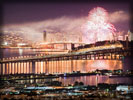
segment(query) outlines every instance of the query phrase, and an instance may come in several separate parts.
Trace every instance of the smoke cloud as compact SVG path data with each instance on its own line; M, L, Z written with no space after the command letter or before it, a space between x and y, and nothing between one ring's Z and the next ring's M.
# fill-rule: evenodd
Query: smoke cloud
M87 19L88 16L77 17L69 16L63 16L61 17L52 19L42 20L44 21L32 22L16 24L3 25L3 32L5 32L5 31L9 33L13 32L17 34L21 34L23 37L24 38L30 40L34 42L42 42L43 40L43 33L44 29L48 34L47 35L47 39L49 42L52 38L54 42L55 41L63 41L65 38L67 41L71 41L75 42L78 41L82 34L81 26L85 23L86 23ZM110 13L109 16L110 16L109 19L111 23L118 23L120 21L127 21L129 19L129 15L127 14L123 11L115 11L117 12ZM85 37L87 36L82 36Z
M109 16L109 21L113 23L117 23L123 21L129 21L130 18L128 17L130 17L129 14L123 11L116 11L109 14L110 18Z

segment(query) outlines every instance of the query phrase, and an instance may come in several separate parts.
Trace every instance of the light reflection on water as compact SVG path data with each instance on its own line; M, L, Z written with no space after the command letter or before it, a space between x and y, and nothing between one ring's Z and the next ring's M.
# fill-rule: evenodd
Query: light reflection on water
M23 53L23 49L19 48L19 54L21 57Z
M59 78L59 82L60 80L63 84L67 85L68 84L74 84L75 81L82 82L86 85L97 85L99 83L108 83L112 84L123 83L132 83L131 78L110 78L107 76L97 76L99 77L95 76L81 76L79 77L71 77L63 78Z
M46 62L35 62L35 73L46 73L50 74L65 73L71 73L73 71L79 71L83 73L84 73L98 69L106 69L111 70L118 69L122 69L122 62L117 60L72 60L74 61L70 60L65 60L61 61L51 61L47 62L47 65ZM17 74L24 73L32 73L32 63L30 62L21 62L19 63L11 63L3 64L3 74L14 74L19 73ZM105 63L101 65L100 63ZM1 65L0 67L2 67Z
M73 84L74 84L75 81L82 82L86 85L97 85L98 83L102 83L115 84L122 83L133 84L132 80L133 78L126 77L122 78L119 77L115 78L110 78L107 76L101 76L103 75L96 77L98 76L93 75L95 76L87 76L73 77L59 78L58 80L62 82L64 85Z
M48 62L48 67L46 71L46 62L36 62L35 65L35 73L50 73L54 74L59 73L69 73L73 71L87 72L92 71L98 69L107 69L112 70L117 69L121 69L123 68L123 64L122 61L118 60L72 60L74 61L69 60L66 60L62 61L56 61ZM109 78L106 76L98 76L98 78L95 77L97 76L83 76L79 77L67 77L56 79L58 80L62 82L62 83L66 85L68 84L72 84L76 81L81 81L85 83L83 84L90 85L95 85L98 83L116 83L131 82L131 79L129 78ZM32 63L30 62L23 62L21 63L12 63L12 67L11 68L11 63L7 63L9 64L3 66L3 74L6 73L10 74L21 73L32 73ZM3 49L3 56L6 57L24 56L27 55L35 55L43 52L35 52L39 50L35 49ZM43 80L28 80L31 82L43 82ZM26 81L21 81L24 82Z
M20 82L20 80L17 82L22 83L38 83L42 84L48 81L54 80L52 81L58 81L62 82L62 85L65 85L74 84L75 81L82 82L85 84L83 85L98 85L96 84L101 83L116 84L122 83L129 84L133 84L132 79L133 81L133 78L129 77L131 78L127 77L121 78L120 77L114 78L110 78L107 76L101 76L103 75L99 76L91 75L93 76L86 76L72 77L62 77L54 79L48 79L50 80L46 79L36 79L32 80L34 79L28 80L21 80Z

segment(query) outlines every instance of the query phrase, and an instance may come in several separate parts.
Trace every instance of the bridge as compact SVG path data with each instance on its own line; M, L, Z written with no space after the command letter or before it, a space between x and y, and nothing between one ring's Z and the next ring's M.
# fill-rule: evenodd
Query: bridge
M122 60L124 56L131 55L131 50L129 49L122 48L121 46L113 47L115 46L111 46L105 47L107 46L101 46L99 49L98 47L91 49L93 48L85 49L85 50L83 49L62 54L55 54L49 55L41 54L38 56L29 56L19 57L7 58L3 58L0 62L0 73L1 75L6 74L24 73L59 73L64 73L76 71L76 69L74 69L74 66L78 66L77 65L76 61L81 60L86 60L84 61L91 60ZM67 65L66 69L68 70L63 71L63 70L63 66L66 65ZM57 71L60 69L62 70L61 72L59 72ZM40 66L40 69L38 69L38 66ZM51 68L51 72L50 70Z

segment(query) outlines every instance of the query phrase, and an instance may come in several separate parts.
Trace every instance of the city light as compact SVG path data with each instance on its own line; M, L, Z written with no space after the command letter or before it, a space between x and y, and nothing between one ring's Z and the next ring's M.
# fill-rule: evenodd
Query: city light
M4 42L3 45L8 45L8 42Z
M16 45L21 46L27 45L24 43L19 43Z

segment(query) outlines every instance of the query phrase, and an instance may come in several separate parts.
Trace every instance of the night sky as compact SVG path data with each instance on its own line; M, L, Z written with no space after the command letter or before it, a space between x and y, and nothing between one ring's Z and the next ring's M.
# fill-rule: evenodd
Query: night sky
M111 2L112 3L102 2L90 2L92 3L86 2L76 2L78 3L72 2L34 2L36 3L28 2L29 3L25 2L16 2L12 3L5 3L3 6L3 18L4 18L3 22L6 24L10 24L19 23L28 22L39 21L48 19L55 18L63 16L77 16L75 17L84 16L88 16L88 11L95 7L99 6L105 8L108 12L112 12L116 11L121 10L127 13L129 13L129 3L125 2L119 2L115 3Z
M131 28L129 27L130 23L130 7L129 2L119 2L121 1L115 2L100 2L102 1L96 2L91 2L87 1L83 2L80 1L76 2L33 2L28 2L24 1L26 2L7 2L3 3L3 22L4 30L9 30L7 31L15 30L19 30L27 32L28 33L25 33L27 38L27 34L34 40L36 39L33 37L37 37L42 39L42 32L46 29L54 30L62 32L63 34L69 32L77 33L77 35L79 30L80 32L79 26L80 26L85 23L85 20L88 21L84 18L88 16L88 12L92 9L96 7L101 7L107 10L108 13L110 18L109 17L110 22L114 25L117 30L123 34L127 33L127 31ZM66 35L67 38L68 37L70 35ZM13 28L13 25L17 25L15 26Z

